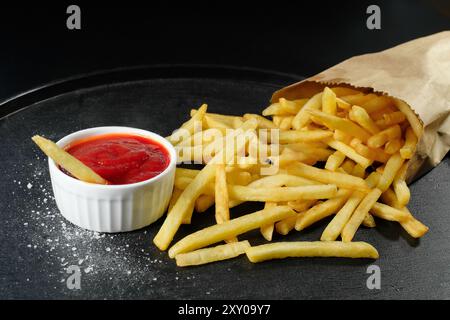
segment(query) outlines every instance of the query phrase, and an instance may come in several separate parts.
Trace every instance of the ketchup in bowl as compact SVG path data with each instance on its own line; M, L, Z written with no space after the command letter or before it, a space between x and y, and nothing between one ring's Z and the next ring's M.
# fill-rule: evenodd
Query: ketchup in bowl
M156 176L163 172L169 166L170 160L168 151L159 143L148 138L142 136L130 134L118 134L114 133L94 136L84 139L76 141L66 147L66 151L78 159L102 177L114 185L130 184L147 180Z

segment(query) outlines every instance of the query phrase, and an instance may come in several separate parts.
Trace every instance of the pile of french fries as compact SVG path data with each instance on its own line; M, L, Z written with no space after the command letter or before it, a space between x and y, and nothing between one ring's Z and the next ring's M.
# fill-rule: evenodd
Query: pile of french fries
M397 222L414 238L422 237L429 229L414 217L407 208L411 194L404 178L423 128L419 120L409 106L397 99L344 87L325 87L323 91L307 99L289 100L281 98L263 110L262 115L248 114L233 116L208 113L206 104L191 112L191 118L181 126L186 134L181 138L175 133L167 139L182 152L179 162L191 161L196 148L207 149L222 140L224 147L208 159L200 160L205 166L200 170L177 168L174 189L167 216L153 243L161 250L167 250L181 224L190 224L193 212L200 213L215 205L216 224L184 237L170 248L169 256L176 259L177 266L197 265L232 258L245 253L251 262L290 257L325 257L378 258L378 251L368 243L352 241L361 225L370 228L376 227L374 217ZM279 242L253 246L246 240L237 239L244 233L257 228L269 243L275 231L284 236L293 230L300 231L327 217L335 215L325 228L318 242ZM278 130L278 140L258 141L258 147L271 151L275 145L279 152L253 161L234 162L237 153L250 147L248 143L226 143L243 130L257 133L261 130ZM246 201L265 202L264 209L235 218L230 215L230 209ZM270 175L261 175L262 169L276 164L277 170ZM224 136L212 138L206 133L218 129ZM200 123L201 131L195 133L194 122ZM214 247L208 246L224 242Z

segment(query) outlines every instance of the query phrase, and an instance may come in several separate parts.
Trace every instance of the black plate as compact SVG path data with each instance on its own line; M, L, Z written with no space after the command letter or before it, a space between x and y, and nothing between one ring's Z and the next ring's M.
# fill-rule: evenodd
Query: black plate
M430 227L430 232L420 241L410 238L397 224L378 220L376 229L360 229L355 239L368 241L378 249L381 256L379 260L322 259L291 259L252 264L244 256L233 260L192 268L177 268L173 260L152 245L152 240L162 221L135 232L111 235L99 234L83 230L64 220L59 214L52 196L46 160L29 139L33 134L41 134L55 140L80 129L106 125L121 125L149 129L165 136L187 119L190 108L208 103L211 111L229 114L260 111L266 105L273 91L298 79L298 77L254 70L205 67L160 67L120 70L76 78L46 86L15 98L3 104L0 111L8 115L0 119L0 156L1 160L0 201L0 298L255 298L296 299L327 298L450 298L450 236L449 159L412 185L411 210ZM191 226L183 226L176 238L213 223L213 210L196 215ZM302 233L292 232L285 240L318 240L327 220L314 225ZM368 267L374 264L381 269L381 290L369 290L366 284ZM69 274L65 271L69 265L78 265L82 271L80 291L67 288ZM244 204L231 212L235 216L261 208L258 204ZM249 239L253 244L262 243L262 237L255 231L240 237ZM275 241L283 239L275 235Z

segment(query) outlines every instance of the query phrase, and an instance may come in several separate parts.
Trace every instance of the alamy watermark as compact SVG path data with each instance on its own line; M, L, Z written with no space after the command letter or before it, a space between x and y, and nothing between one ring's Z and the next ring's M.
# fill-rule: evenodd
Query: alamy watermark
M381 28L381 10L379 6L377 5L371 5L367 7L366 12L366 13L370 15L367 19L366 21L366 25L369 30L380 30Z
M369 265L366 272L366 273L371 275L366 279L366 285L369 290L373 290L375 289L380 290L381 288L381 270L379 266L377 265Z
M66 285L69 290L80 290L81 288L81 270L79 266L77 265L71 265L67 267L66 272L67 273L71 275L66 279Z
M71 5L67 7L66 12L66 13L70 15L67 17L66 23L66 27L70 30L80 30L81 28L81 10L79 6L77 5Z

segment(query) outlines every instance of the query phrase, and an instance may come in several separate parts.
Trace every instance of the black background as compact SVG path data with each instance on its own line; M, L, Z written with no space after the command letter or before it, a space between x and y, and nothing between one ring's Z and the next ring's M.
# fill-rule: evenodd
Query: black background
M295 6L290 2L272 1L268 3L261 1L144 1L110 2L56 1L14 2L14 6L2 4L0 8L0 100L53 80L97 70L136 65L175 64L212 64L254 67L307 76L312 75L345 59L354 55L382 50L406 41L450 28L450 2L443 0L422 0L364 1L296 1ZM69 4L79 4L82 14L82 30L71 30L66 29L66 9ZM368 30L366 26L366 9L369 4L377 4L381 7L382 30Z

